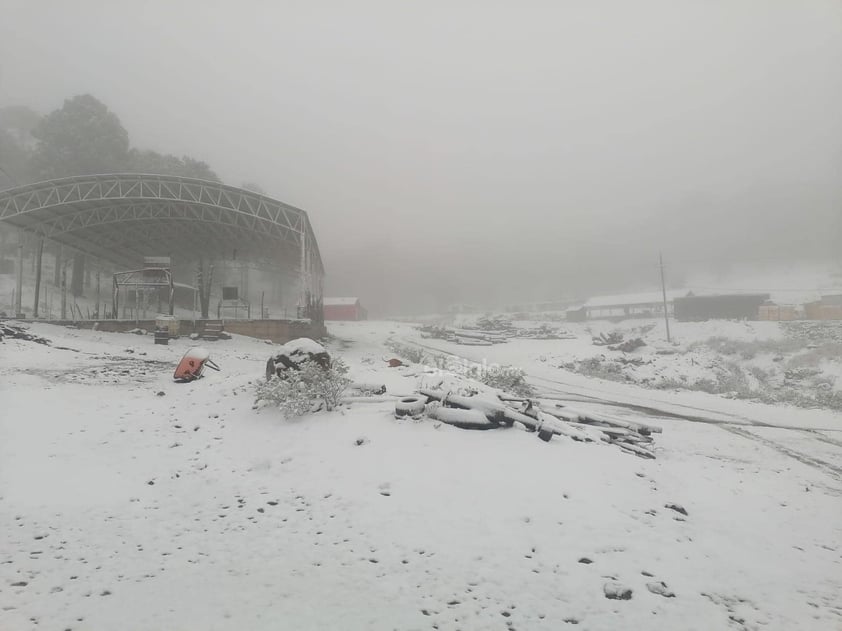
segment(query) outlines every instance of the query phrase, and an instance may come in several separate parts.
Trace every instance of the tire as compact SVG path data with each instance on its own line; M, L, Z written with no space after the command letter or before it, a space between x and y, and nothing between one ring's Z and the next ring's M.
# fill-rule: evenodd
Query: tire
M421 396L411 395L412 396L403 397L395 403L395 418L408 417L415 417L423 414L426 404L426 397Z
M543 442L548 442L552 439L553 435L553 431L546 429L540 429L538 432L538 436Z

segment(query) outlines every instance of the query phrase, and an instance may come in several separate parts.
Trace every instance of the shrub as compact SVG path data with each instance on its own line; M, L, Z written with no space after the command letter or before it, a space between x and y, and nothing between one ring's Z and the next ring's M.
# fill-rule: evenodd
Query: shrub
M493 388L501 390L507 393L525 397L530 396L534 393L534 389L525 380L526 375L523 370L509 366L492 366L490 368L479 370L479 374L475 376L483 383Z
M392 341L387 344L387 346L390 350L400 357L414 363L422 363L425 357L425 353L422 349Z
M301 370L286 370L280 377L276 376L265 382L259 382L256 387L256 401L276 404L286 418L298 417L323 407L329 411L336 408L344 391L350 382L346 375L349 367L340 359L332 359L326 370L310 360L301 365Z

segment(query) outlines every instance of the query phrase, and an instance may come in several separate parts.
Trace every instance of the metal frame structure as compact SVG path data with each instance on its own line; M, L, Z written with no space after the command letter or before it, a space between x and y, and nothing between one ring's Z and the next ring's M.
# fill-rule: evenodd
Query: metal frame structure
M300 294L322 296L323 266L317 242L306 212L264 195L214 182L165 175L122 173L73 177L36 183L0 191L0 221L95 257L129 268L136 268L145 256L151 254L172 254L179 258L191 259L238 250L245 257L287 269L296 268L300 276Z
M119 314L119 291L121 287L133 287L135 291L135 313L140 307L138 297L140 290L155 290L163 288L168 288L168 315L174 315L174 285L172 273L169 268L145 268L143 269L120 272L113 274L112 314Z

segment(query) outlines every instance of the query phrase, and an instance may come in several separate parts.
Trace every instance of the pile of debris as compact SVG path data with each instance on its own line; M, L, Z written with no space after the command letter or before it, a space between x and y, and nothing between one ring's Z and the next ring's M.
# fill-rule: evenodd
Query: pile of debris
M417 328L422 338L429 339L431 338L449 340L453 337L451 330L444 326L432 325L425 325Z
M564 330L554 328L546 324L542 324L535 328L525 328L517 330L515 337L522 339L549 340L576 339L576 336Z
M438 325L425 325L417 328L422 338L442 339L458 344L484 346L508 342L511 338L545 340L577 339L566 330L556 328L546 324L530 328L518 328L514 327L511 320L502 316L484 317L477 320L474 325L465 325L461 328Z
M642 338L637 337L625 341L622 333L616 331L607 334L603 332L591 339L594 345L607 347L609 350L620 351L628 353L646 345Z
M27 328L21 325L16 325L8 323L0 323L0 342L4 341L5 338L16 339L38 343L39 344L48 345L52 342L48 339L29 333Z
M490 331L478 329L470 329L466 328L462 329L429 325L420 327L418 329L422 338L430 338L441 339L463 345L488 346L489 345L507 342L510 336L497 331Z
M394 409L396 417L429 418L464 429L484 430L515 426L529 432L534 432L541 440L548 442L555 436L563 436L575 441L613 444L630 453L648 459L655 459L653 434L662 432L661 427L627 420L610 415L575 408L561 403L528 398L517 398L501 395L493 396L476 393L464 395L441 390L421 388L417 395L399 398Z
M480 329L486 331L508 334L512 334L515 330L511 319L505 316L485 316L478 319L475 326L470 328Z

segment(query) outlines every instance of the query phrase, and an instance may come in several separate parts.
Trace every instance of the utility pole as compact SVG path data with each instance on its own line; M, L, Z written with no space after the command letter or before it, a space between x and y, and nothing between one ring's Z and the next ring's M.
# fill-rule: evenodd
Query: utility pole
M661 280L663 301L664 315L666 330L666 338L668 343L671 343L670 334L666 292L664 272L664 267L662 253L659 251L660 274Z

